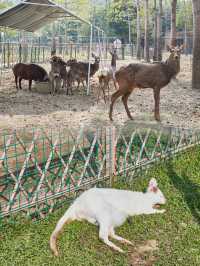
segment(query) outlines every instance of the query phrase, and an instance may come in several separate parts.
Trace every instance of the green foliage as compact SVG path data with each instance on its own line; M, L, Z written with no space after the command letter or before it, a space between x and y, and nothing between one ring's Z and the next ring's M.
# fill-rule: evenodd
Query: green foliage
M0 11L2 11L10 6L9 2L7 1L3 1L1 2L0 3Z
M177 22L177 29L181 31L181 30L183 31L186 23L187 30L190 30L190 32L193 28L192 8L192 3L189 1L185 1L187 0L178 2Z
M131 22L132 20L131 27L132 28L136 26L133 24L133 20L132 18L136 16L136 11L134 7L133 6L133 1L127 0L129 1L119 0L114 0L116 1L112 1L108 10L108 14L109 26L115 34L127 40L128 32L128 17L129 15Z
M56 3L65 7L83 18L92 22L104 30L108 36L123 38L125 42L128 42L128 17L130 18L131 38L135 43L136 35L136 3L132 0L112 0L114 1L104 0L55 0ZM87 36L87 41L90 33L89 26L77 20L71 20L70 18L54 23L54 26L50 25L45 26L39 31L38 35L40 35L42 40L47 41L52 39L53 27L56 35L68 36L70 40L77 41L77 36ZM183 31L185 26L185 22L186 20L187 30L192 30L192 5L191 1L183 0L179 0L177 3L177 30ZM162 28L163 33L170 30L170 22L171 0L163 0L163 17L162 21L163 29ZM154 1L149 1L149 30L150 34L149 38L152 39L153 33L152 35L154 24ZM0 1L0 11L20 1L9 0L11 1L2 0L4 1ZM141 21L141 31L144 32L144 1L140 1L141 5L140 13ZM157 1L158 6L158 0Z

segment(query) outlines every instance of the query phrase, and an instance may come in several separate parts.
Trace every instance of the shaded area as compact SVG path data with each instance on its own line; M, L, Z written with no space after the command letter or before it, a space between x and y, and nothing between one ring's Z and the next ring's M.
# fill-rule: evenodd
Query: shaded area
M197 184L191 181L189 176L186 175L184 168L181 174L182 175L178 174L174 166L172 159L170 159L166 164L167 173L171 180L175 188L179 190L183 197L185 202L190 210L191 213L195 220L200 224L200 186Z

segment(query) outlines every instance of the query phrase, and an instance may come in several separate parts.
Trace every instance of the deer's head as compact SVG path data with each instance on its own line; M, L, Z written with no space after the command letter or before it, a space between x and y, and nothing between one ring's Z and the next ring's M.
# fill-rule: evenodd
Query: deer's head
M67 66L67 63L60 57L53 55L55 56L52 56L50 60L51 68L52 72L56 73L60 73L61 69L66 66Z
M115 47L114 49L109 51L113 59L117 60L118 59L117 50Z
M100 63L100 57L95 55L96 54L92 53L92 57L95 59L95 63L98 64Z
M170 53L169 59L174 60L180 61L181 52L183 51L184 47L184 45L181 45L179 48L178 46L174 47L168 45L167 48L167 49Z
M77 63L77 60L75 59L70 59L66 62L67 66L71 66L76 63Z

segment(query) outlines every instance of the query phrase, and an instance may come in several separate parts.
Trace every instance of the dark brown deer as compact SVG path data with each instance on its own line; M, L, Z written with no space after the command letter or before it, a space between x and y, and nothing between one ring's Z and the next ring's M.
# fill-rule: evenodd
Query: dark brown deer
M67 66L70 67L69 71L67 73L67 96L69 93L69 89L71 92L71 94L73 94L72 89L72 85L76 80L78 84L78 85L77 89L82 81L83 87L84 85L84 80L80 78L80 73L78 71L74 71L75 66L77 66L78 61L75 59L69 59L67 62Z
M71 67L73 74L78 75L80 78L80 80L85 80L87 84L88 80L89 62L81 62L79 61L71 66ZM90 65L90 77L93 77L95 73L99 70L100 57L95 55L96 54L92 53L92 57L95 59L95 62L91 64Z
M156 120L160 122L160 114L159 110L160 100L160 92L161 88L165 87L171 80L171 79L176 77L176 76L180 71L180 59L181 51L183 50L183 46L179 47L181 48L175 47L168 47L170 54L169 58L164 62L153 64L129 64L128 66L120 68L115 74L116 80L118 84L118 90L112 95L111 100L109 115L110 120L113 121L112 116L114 102L122 95L122 100L126 111L129 118L133 119L130 112L127 104L128 98L132 92L136 88L151 88L153 89L155 104L154 115Z
M113 81L115 88L116 89L117 89L115 77L116 67L116 61L118 58L117 54L117 50L115 49L112 50L114 51L110 51L111 57L111 66L100 70L99 77L99 86L97 99L97 103L98 103L101 91L103 92L104 100L105 104L106 103L106 99L105 92L106 88L108 91L108 98L109 96L110 86L109 88L110 81Z
M15 64L12 70L15 77L15 81L17 90L18 90L18 81L19 83L19 88L22 89L21 84L22 79L28 80L29 82L29 90L31 91L32 80L37 81L44 82L49 80L48 75L45 69L44 70L41 66L34 64L30 64L18 63L16 64Z
M83 62L79 61L77 62L74 60L69 60L67 64L69 67L70 65L70 69L68 74L69 84L71 90L72 82L77 81L78 83L78 88L80 83L81 82L84 86L84 81L86 81L86 85L88 83L88 79L89 63L87 62ZM95 60L95 62L91 64L90 65L90 77L94 76L94 75L99 69L100 57L92 53L92 56Z

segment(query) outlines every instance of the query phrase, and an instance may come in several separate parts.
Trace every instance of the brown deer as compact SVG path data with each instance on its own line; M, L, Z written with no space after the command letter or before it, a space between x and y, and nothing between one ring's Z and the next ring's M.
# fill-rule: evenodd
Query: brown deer
M108 91L108 96L109 98L109 93L110 89L109 85L110 81L113 81L115 88L116 89L117 89L115 77L116 67L116 61L118 58L117 54L117 50L116 49L112 49L114 50L110 51L111 57L111 66L107 68L100 70L99 77L99 87L97 99L97 103L98 103L100 95L101 90L103 93L104 98L104 102L106 103L106 99L105 92L106 88Z
M118 90L112 95L111 100L109 115L110 120L113 121L112 116L114 102L122 95L122 100L126 111L129 118L133 119L130 112L127 104L128 98L132 92L136 88L151 88L153 89L155 104L154 116L157 121L160 121L160 114L159 110L160 100L160 92L161 88L165 87L171 80L171 79L176 77L176 76L180 71L180 56L183 49L183 45L180 47L168 47L170 54L169 58L164 62L153 64L129 64L128 66L120 68L115 75L116 80L118 84Z
M71 81L68 86L72 86L72 82L75 81L79 82L78 83L78 88L80 83L81 82L84 86L84 81L86 81L86 85L88 83L88 79L89 63L87 62L76 61L72 59L68 61L67 66L70 66L69 75L69 80ZM90 65L90 77L94 76L94 75L99 69L100 57L92 53L92 56L95 60L95 62L91 64Z
M19 84L19 88L22 89L21 84L22 79L28 80L29 82L29 90L31 91L32 82L33 80L36 81L45 82L49 81L49 78L47 73L45 69L40 66L35 64L30 64L19 63L15 64L12 70L15 77L15 82L17 90L18 90L18 82Z
M69 93L69 88L71 92L71 94L73 94L72 89L72 85L76 80L78 84L77 90L79 87L81 82L84 87L84 78L81 78L80 75L79 71L75 71L76 65L77 67L78 61L75 59L69 59L67 62L67 66L70 67L69 71L67 73L67 96Z
M61 82L63 78L63 83L65 88L66 84L67 76L66 66L67 64L62 58L55 55L53 57L52 55L50 62L51 66L51 70L49 73L49 77L51 90L50 90L52 95L53 95L61 89Z

